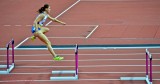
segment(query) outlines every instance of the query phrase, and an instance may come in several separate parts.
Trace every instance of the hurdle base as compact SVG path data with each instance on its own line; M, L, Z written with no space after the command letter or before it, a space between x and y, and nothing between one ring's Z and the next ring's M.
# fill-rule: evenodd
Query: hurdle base
M8 74L12 71L15 66L15 64L13 62L12 65L9 65L9 69L5 70L1 70L0 73L1 74ZM0 68L7 68L7 65L0 65Z
M60 77L50 77L50 80L57 81L65 81L74 80L78 80L78 75L76 75L76 71L74 70L63 70L61 71L52 71L52 74L75 74L75 76L68 76L62 77L64 76Z
M132 80L141 81L146 81L147 83L148 84L152 84L152 82L150 82L148 76L144 77L120 77L120 80L128 81Z
M59 71L52 71L52 74L75 74L77 72L74 70L63 70Z
M146 80L146 77L120 77L120 80Z
M73 76L60 77L50 77L50 80L59 81L69 80L67 81L72 80L78 80L78 75L75 76L71 77Z

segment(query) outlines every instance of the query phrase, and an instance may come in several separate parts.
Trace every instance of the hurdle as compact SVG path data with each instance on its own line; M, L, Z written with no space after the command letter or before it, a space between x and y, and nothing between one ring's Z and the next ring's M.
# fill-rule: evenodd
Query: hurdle
M68 76L62 77L64 76L56 77L50 77L50 80L58 81L71 80L78 80L78 46L76 43L75 52L75 70L64 70L56 71L52 71L52 74L74 74L74 76Z
M6 55L7 59L7 65L0 65L0 68L6 68L8 70L2 70L1 69L0 74L9 74L13 69L15 65L14 60L14 39L13 39L6 45L7 51L7 57ZM12 50L11 48L12 52L12 64L9 64L9 52L10 48L9 50L10 45L12 45Z
M146 51L146 76L144 77L120 77L120 80L133 80L142 81L146 81L147 84L152 84L152 56L148 50L147 48ZM149 71L148 66L149 67L150 67L150 74ZM150 66L149 64L148 60L150 60Z

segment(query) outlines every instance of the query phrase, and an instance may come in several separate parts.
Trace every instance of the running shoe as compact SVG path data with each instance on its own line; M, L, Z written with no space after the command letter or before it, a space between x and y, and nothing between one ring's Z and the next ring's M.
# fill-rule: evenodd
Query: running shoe
M35 36L34 36L32 36L30 37L33 42L36 38Z
M58 55L54 57L53 60L58 61L60 61L64 59L64 57L58 56Z

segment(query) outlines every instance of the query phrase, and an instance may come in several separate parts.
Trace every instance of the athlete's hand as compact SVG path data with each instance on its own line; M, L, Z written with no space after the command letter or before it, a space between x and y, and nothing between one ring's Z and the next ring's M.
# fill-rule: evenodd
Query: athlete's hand
M61 24L66 25L66 23L65 22L61 22Z

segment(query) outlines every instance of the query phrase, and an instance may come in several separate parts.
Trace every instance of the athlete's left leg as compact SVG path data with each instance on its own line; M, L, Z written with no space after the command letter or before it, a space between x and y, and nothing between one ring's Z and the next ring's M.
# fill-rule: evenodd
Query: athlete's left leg
M49 28L45 27L41 27L41 30L44 35L46 33L49 32Z
M49 30L49 28L45 27L42 27L38 28L39 31L40 29L43 34L44 34L48 32ZM35 37L34 35L30 37L33 42L36 38L36 35Z

